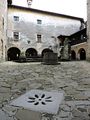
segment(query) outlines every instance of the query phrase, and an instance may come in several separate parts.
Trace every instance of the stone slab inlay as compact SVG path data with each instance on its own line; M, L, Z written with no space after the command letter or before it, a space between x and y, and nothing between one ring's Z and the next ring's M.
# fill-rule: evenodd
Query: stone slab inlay
M61 103L64 97L63 96L63 92L49 92L41 90L32 90L28 92L18 98L10 103L10 105L21 107L34 111L37 111L42 113L57 114L59 107L59 106Z

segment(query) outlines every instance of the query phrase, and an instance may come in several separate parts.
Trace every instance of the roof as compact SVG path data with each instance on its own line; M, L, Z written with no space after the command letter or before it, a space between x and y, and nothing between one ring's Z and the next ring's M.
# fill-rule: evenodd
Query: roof
M8 8L13 8L23 10L31 11L41 13L55 16L68 18L78 20L83 22L85 20L82 18L76 17L68 15L56 13L54 12L45 11L37 9L25 7L13 5L8 5Z
M65 35L60 35L56 38L60 38L58 39L63 38L61 39L69 38L69 36Z
M87 29L85 28L75 33L70 36L71 44L70 42L71 46L74 45L82 43L87 42L87 34L86 33Z
M87 29L85 28L81 30L74 33L69 36L71 37L76 36L82 34L86 34Z
M85 35L86 37L86 33L87 29L85 28L72 34L68 36L64 35L60 35L56 38L60 38L58 39L62 38L64 40L66 38L68 38L72 40L72 42L73 42L72 38L75 37L79 36L79 38L81 34ZM75 41L76 41L76 40L75 39Z

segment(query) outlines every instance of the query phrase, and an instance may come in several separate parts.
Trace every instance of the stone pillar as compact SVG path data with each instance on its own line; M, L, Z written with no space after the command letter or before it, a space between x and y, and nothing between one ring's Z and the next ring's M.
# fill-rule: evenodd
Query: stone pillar
M5 58L6 54L5 56L6 50L5 52L6 47L6 43L7 43L6 39L7 25L7 0L0 0L0 61L5 60Z
M89 60L90 60L90 0L87 0L87 46L86 59Z

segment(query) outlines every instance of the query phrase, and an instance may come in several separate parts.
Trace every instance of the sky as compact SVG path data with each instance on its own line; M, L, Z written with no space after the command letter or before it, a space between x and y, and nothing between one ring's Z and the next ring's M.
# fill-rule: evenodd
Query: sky
M63 14L74 16L84 18L85 22L87 19L87 0L33 0L31 7L32 8L43 10L47 11L54 12L58 13ZM13 1L17 1L19 5L25 6L25 2L28 0L15 0Z

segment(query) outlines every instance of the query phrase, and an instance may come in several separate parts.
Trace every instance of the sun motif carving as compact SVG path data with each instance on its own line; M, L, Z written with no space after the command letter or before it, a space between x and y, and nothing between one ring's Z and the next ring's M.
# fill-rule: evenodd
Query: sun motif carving
M52 99L52 97L50 96L46 97L45 94L43 94L40 96L37 94L35 94L34 97L28 97L28 101L29 103L33 103L35 105L39 105L40 104L45 105L49 102L53 102Z

